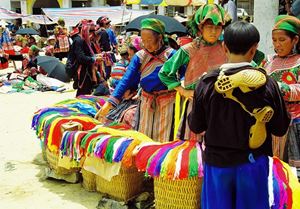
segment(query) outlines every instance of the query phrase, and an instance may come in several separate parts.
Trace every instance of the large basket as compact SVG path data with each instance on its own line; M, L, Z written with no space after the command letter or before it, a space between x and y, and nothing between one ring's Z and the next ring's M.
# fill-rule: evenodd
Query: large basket
M59 154L57 153L52 152L48 149L46 149L46 155L47 161L49 165L49 167L55 171L55 173L63 175L72 174L70 173L78 172L79 170L79 168L75 168L67 169L63 167L58 166L59 156Z
M144 173L138 172L136 168L125 168L121 167L119 175L112 177L112 181L108 181L101 177L97 175L96 178L96 189L101 193L106 194L113 198L117 200L124 201L126 202L142 192L143 188Z
M93 173L84 169L83 167L81 170L83 180L82 185L86 190L92 192L96 191L96 174Z
M199 209L200 207L201 194L202 184L202 179L197 177L181 180L172 180L160 178L154 178L154 187L155 205L155 209Z

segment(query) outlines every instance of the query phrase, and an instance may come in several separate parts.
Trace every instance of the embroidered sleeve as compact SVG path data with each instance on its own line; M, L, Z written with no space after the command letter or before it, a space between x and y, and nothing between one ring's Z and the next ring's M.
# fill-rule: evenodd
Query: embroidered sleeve
M117 85L114 91L111 96L111 98L115 105L121 100L125 92L129 89L137 89L138 85L140 81L140 74L139 70L140 66L141 66L139 57L136 54L132 59L124 75Z
M280 82L278 82L281 92L286 102L287 101L300 101L300 84L298 80L299 78L298 79L300 72L300 67L298 67L291 70L292 71L287 71L282 73Z
M188 54L183 49L179 49L172 57L165 62L162 68L159 73L159 77L162 82L167 86L170 91L181 84L180 79L180 75L178 75L178 71L188 63L190 59Z

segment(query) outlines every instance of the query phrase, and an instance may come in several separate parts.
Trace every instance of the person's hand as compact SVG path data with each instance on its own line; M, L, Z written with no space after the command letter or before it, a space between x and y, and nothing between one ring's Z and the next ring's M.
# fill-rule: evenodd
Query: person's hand
M132 92L129 90L127 90L124 94L123 99L128 100L132 98L134 95L135 97L135 93L137 92Z
M104 60L103 59L101 55L99 54L97 55L96 56L96 62L100 62Z
M108 113L112 107L112 104L108 102L106 102L97 113L96 112L95 119L96 119L101 122L103 123L106 120L105 117Z
M194 90L187 90L182 87L183 86L179 86L174 89L179 92L180 95L184 97L189 99L193 99L194 94Z

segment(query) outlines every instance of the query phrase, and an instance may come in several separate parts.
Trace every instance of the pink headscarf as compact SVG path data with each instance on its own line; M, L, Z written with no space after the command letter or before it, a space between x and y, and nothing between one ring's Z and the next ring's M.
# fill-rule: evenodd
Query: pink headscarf
M138 51L142 49L141 46L141 41L142 43L141 37L137 36L133 37L132 36L131 45L135 47Z

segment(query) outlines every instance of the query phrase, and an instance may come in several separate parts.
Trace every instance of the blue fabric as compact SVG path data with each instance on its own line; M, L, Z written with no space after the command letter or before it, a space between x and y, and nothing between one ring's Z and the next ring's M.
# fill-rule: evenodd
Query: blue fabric
M112 96L118 99L119 100L121 100L125 92L129 89L137 89L140 79L140 74L139 69L141 65L140 60L138 56L134 55L124 75L120 81L119 82L112 94Z
M112 29L111 28L107 28L106 31L108 34L111 45L117 45L117 41L116 36Z
M112 92L112 97L117 98L115 99L121 100L124 94L128 89L132 90L136 90L137 89L139 84L143 90L149 93L156 91L167 90L167 88L161 81L158 76L158 72L159 72L163 65L163 63L160 65L156 66L155 70L153 70L150 74L145 77L144 76L141 80L141 75L140 68L142 64L139 56L135 55L134 55L130 62L124 75L121 80L120 80L113 93ZM169 56L168 59L176 53L176 50L172 50L172 51Z
M203 181L201 209L255 209L269 209L268 180L268 157L264 156L261 156L252 163L246 163L238 166L230 167L216 167L205 164Z

